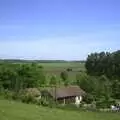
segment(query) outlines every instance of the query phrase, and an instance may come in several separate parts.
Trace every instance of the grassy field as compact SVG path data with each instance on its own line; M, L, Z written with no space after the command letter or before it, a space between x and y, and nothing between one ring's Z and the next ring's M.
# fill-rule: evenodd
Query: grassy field
M85 68L84 63L70 62L67 62L63 63L40 63L38 64L44 67L44 70L47 77L48 80L52 74L56 75L56 76L59 81L60 77L60 73L63 71L65 71L69 68L73 69L71 70L73 71L68 72L69 80L72 81L76 79L76 74L79 73L81 72L79 71L85 71Z
M120 120L120 114L118 113L102 113L92 112L70 111L58 109L53 108L41 107L38 106L25 104L16 102L12 102L5 100L0 100L0 120Z

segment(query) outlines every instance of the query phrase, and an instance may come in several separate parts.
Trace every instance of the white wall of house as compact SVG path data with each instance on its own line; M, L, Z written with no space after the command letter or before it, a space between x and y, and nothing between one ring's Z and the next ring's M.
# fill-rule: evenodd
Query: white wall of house
M80 105L82 100L82 96L76 96L75 98L75 102L76 106L80 107L78 106Z

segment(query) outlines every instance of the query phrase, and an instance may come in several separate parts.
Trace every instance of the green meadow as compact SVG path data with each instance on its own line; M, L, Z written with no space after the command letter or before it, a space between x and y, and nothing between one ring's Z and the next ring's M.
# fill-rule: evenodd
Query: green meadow
M82 71L85 71L85 67L84 63L76 62L65 62L61 63L38 63L38 65L43 66L44 70L45 73L48 80L49 80L50 76L52 75L56 75L56 77L59 81L61 78L60 77L60 73L64 71L67 71L68 68L72 69L72 71L69 71L68 74L69 80L72 81L76 79L76 74L79 74L81 70Z
M93 112L75 111L64 110L55 108L50 108L38 106L29 104L25 104L17 102L5 100L3 99L4 100L0 100L0 120L120 120L120 114L118 113L111 113Z

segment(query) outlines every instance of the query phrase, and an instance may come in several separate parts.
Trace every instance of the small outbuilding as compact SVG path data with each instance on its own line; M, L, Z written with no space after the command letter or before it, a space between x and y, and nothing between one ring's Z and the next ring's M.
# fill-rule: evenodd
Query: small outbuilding
M44 90L43 90L41 94L43 94L41 95L48 98L50 97L54 100L61 104L65 104L74 103L77 105L77 104L81 104L80 103L85 95L86 95L85 91L83 90L78 86L63 86L61 87L56 87L48 88Z

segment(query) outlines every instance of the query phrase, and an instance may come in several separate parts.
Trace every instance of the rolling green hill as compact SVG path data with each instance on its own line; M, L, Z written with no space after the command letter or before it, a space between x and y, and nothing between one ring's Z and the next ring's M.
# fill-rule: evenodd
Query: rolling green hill
M73 111L62 110L60 109L50 108L38 106L25 104L11 101L12 102L5 100L0 100L0 120L120 120L120 114L118 113L106 113L90 112L85 112L77 111L79 112Z

